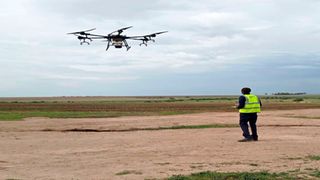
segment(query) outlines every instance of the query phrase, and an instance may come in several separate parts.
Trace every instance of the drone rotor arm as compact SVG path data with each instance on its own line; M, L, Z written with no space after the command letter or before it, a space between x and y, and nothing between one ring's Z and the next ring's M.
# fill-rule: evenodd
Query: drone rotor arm
M140 46L143 45L147 46L148 42L149 40L150 42L150 39L144 38L129 38L132 40L143 41L139 44Z
M94 39L98 39L96 40L103 39L101 40L106 39L111 39L107 36L93 36L89 38Z
M109 37L109 36L97 34L89 34L89 36L96 37L104 38Z
M140 38L128 38L131 40L144 40L146 39Z
M146 36L127 36L126 38L128 39L139 40L139 38L144 38Z
M126 30L133 27L134 26L127 26L129 27L125 27L112 32L107 35L112 35L114 33L118 32L119 36L124 30Z

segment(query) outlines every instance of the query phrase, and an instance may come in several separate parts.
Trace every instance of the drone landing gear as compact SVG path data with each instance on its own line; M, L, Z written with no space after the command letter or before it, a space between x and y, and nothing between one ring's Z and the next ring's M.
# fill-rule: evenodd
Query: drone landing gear
M80 45L83 45L84 43L88 45L90 45L90 43L86 41L82 41L81 43L80 41Z
M90 38L85 37L87 38L78 38L80 41L80 45L83 45L84 43L88 45L90 45L90 43L86 41L86 39L90 40L91 43L92 41L92 39Z
M110 40L108 40L106 51L109 49L110 45Z
M142 43L139 44L140 46L143 45L147 46L148 41L156 42L155 41L154 39L148 39L144 38L146 39L142 40Z
M143 42L139 44L139 46L143 45L147 46L147 41L143 41Z
M127 49L127 51L132 47L130 46L129 46L126 40L123 40L124 43Z

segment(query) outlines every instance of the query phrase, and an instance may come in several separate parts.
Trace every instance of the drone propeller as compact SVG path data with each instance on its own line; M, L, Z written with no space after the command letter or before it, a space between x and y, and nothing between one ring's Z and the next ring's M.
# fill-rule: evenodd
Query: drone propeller
M129 27L122 28L112 32L108 35L110 35L114 33L118 32L118 36L119 35L125 30L133 27L134 26L127 26Z
M92 31L97 29L96 28L92 28L92 29L82 31L67 33L68 34L76 34L74 35L78 34L82 35L86 35L86 32Z
M146 36L152 37L156 37L156 35L164 33L167 33L169 31L160 31L162 32L157 32Z
M158 35L163 33L167 33L169 31L160 31L162 32L158 32L146 35L138 36L134 36L128 37L128 39L139 40L144 40L148 41L153 39L152 38L156 37Z

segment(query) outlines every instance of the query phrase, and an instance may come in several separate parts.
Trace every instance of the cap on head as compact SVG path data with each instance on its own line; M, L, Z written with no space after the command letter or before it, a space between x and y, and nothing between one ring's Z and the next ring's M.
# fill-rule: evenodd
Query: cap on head
M251 90L249 87L245 87L241 89L241 93L244 94L250 94Z

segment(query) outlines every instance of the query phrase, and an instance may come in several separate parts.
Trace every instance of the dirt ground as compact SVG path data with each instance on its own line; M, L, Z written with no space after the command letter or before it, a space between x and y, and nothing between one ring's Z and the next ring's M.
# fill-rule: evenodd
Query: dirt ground
M231 171L249 171L292 172L304 173L311 169L320 169L320 161L310 160L309 155L320 155L320 109L267 111L259 114L258 125L259 141L241 143L236 141L242 138L240 128L177 129L163 130L138 130L136 129L188 125L219 124L238 124L238 113L221 112L166 116L105 118L93 119L64 119L30 118L23 121L9 122L0 121L0 179L145 179L164 178L179 174L187 174L209 170L222 172ZM76 129L88 131L64 131Z

